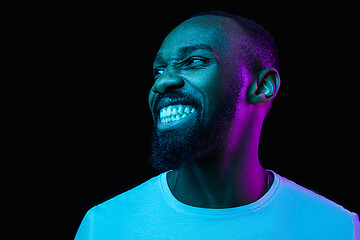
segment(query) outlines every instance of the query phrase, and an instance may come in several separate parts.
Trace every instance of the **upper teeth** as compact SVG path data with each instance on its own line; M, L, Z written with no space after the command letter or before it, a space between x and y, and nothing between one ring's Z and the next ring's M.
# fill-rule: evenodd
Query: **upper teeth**
M165 107L160 110L160 119L161 123L167 123L179 120L186 117L192 113L196 112L195 111L195 108L190 106L178 105L174 106L171 106Z

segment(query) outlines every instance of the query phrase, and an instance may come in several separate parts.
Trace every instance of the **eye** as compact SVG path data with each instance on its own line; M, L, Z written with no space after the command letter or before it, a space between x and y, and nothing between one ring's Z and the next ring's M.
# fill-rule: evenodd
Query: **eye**
M196 65L205 63L207 62L206 59L199 57L192 57L188 59L187 59L185 63L186 66L192 65Z
M153 72L153 76L156 78L163 74L165 70L166 69L162 67L158 67L154 69Z

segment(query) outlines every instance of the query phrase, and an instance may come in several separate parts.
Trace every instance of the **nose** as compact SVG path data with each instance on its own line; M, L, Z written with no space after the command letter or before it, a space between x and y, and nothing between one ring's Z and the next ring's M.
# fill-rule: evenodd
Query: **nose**
M163 94L174 89L183 87L184 85L184 81L180 75L178 73L176 69L166 68L168 69L165 69L161 76L158 77L153 86L152 91L156 93Z

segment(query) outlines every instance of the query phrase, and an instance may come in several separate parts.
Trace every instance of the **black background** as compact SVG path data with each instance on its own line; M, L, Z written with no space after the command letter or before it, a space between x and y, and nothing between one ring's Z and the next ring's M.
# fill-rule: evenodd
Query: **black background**
M26 199L22 221L27 222L28 230L40 236L72 240L86 211L92 207L137 185L158 174L148 163L151 142L152 120L147 101L148 92L153 83L152 72L152 61L164 37L188 16L196 12L210 10L222 10L253 19L270 31L279 46L281 86L271 111L264 124L259 151L261 164L283 176L315 191L354 212L360 213L357 175L359 134L358 117L358 81L357 34L350 6L329 5L316 7L306 3L283 5L246 3L224 5L212 4L197 6L187 3L169 3L163 4L151 3L147 5L137 3L110 5L102 4L30 6L38 11L29 11L14 31L19 35L13 39L19 53L15 57L25 65L22 69L16 69L14 75L18 97L9 98L19 106L13 111L20 115L13 121L17 126L11 138L17 143L13 158L17 175L24 179L16 192ZM16 82L17 76L25 82Z

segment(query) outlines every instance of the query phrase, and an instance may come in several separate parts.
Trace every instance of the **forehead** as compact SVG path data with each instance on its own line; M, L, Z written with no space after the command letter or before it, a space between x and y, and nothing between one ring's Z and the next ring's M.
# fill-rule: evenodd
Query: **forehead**
M232 19L220 16L207 15L205 16L200 16L189 19L178 26L166 37L161 46L156 59L176 58L177 53L181 49L199 46L206 46L199 49L210 49L218 55L226 55L226 53L231 51L236 38L239 33L240 26Z

